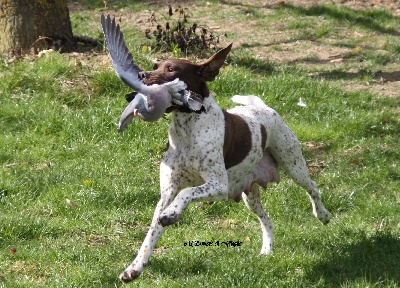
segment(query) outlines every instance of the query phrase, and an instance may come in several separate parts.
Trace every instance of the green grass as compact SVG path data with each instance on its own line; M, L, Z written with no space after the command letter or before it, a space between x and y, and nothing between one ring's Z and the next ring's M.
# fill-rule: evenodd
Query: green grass
M199 208L194 204L190 205L176 225L168 228L160 240L148 266L134 285L144 287L400 287L400 281L400 188L399 145L400 123L398 99L362 92L347 92L340 87L308 77L304 70L255 59L239 48L231 53L227 66L210 86L222 108L233 107L229 97L235 94L257 94L281 114L300 139L314 179L319 185L324 202L333 215L331 223L324 227L313 217L308 197L283 174L281 184L272 184L262 195L262 200L275 228L274 253L266 258L258 256L261 246L261 233L258 221L241 203L221 202ZM122 287L116 276L132 261L145 236L159 195L158 164L165 149L169 117L156 123L137 121L122 135L117 133L116 124L126 104L123 96L130 91L95 55L82 59L82 65L75 65L76 59L66 54L55 53L43 58L7 63L3 58L0 64L0 287ZM188 247L183 244L189 241L242 241L241 247ZM335 13L323 10L309 10L307 16ZM146 57L140 57L140 64L146 67L150 65ZM300 97L307 104L307 108L296 105ZM68 206L66 199L72 200L77 206ZM352 25L365 23L358 19ZM96 35L97 31L91 30L88 35ZM131 47L136 54L141 48ZM252 17L259 17L256 10ZM79 22L79 15L72 15Z

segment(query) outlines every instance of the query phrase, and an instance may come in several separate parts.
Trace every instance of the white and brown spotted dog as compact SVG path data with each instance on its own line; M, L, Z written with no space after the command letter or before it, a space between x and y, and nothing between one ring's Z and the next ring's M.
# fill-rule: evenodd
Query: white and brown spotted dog
M187 84L188 89L202 97L204 109L201 113L190 112L181 107L172 110L172 122L169 128L169 143L160 166L160 178L161 198L156 207L150 228L137 256L130 266L120 275L120 279L125 282L131 281L140 275L165 227L175 223L186 207L193 201L212 201L232 199L238 201L242 198L249 209L256 214L261 224L263 239L261 254L269 254L272 248L273 230L269 219L261 204L259 186L266 188L268 182L279 182L279 175L277 166L281 165L292 179L307 191L313 207L313 213L322 223L327 224L331 217L321 201L317 186L311 179L298 140L295 135L283 121L277 112L265 105L260 98L253 96L237 96L232 99L247 106L241 106L225 111L218 106L209 92L206 83L215 79L231 48L230 45L201 64L194 64L185 60L169 60L158 63L153 71L140 73L141 78L145 84L161 84L178 78Z

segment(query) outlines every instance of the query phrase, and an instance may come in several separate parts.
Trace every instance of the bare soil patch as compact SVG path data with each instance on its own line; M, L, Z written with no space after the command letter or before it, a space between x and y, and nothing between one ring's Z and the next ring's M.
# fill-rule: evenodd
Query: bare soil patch
M365 0L361 1L351 0L341 0L319 1L314 0L268 1L244 0L226 0L218 2L180 1L169 1L174 8L180 5L186 8L192 20L211 28L221 35L229 35L222 39L221 47L233 41L235 49L242 49L249 53L255 58L277 64L296 66L308 71L309 76L343 87L348 90L363 90L391 97L398 97L400 86L400 73L398 57L391 59L390 53L386 48L388 44L387 35L374 29L369 30L362 26L344 24L332 25L332 20L327 17L303 15L296 17L283 13L280 17L276 17L276 10L283 7L289 7L293 9L306 10L316 5L327 4L341 5L357 11L383 9L390 12L393 17L400 17L400 5L397 1L389 0ZM122 27L135 28L143 32L147 29L153 29L157 22L149 20L155 15L160 21L167 13L167 4L163 1L149 1L151 9L134 12L127 10L108 11L118 18ZM390 59L383 65L372 65L367 61L360 61L362 53L376 53L376 57L386 57ZM79 13L82 9L77 3L71 3L70 7L71 11ZM307 27L308 22L313 29ZM353 47L350 43L357 43Z

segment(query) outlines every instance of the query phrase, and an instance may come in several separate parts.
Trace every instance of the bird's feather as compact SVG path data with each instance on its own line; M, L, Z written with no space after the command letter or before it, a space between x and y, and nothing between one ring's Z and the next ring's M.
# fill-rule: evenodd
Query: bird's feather
M193 92L188 90L184 90L183 93L183 104L191 110L194 111L200 111L203 106L202 100L199 95Z
M124 41L123 33L120 30L120 25L115 23L115 18L111 19L109 14L106 18L103 13L101 16L101 22L105 38L108 48L109 54L116 72L119 78L126 84L139 92L144 85L139 78L138 74L143 70L136 65L133 61L133 56L129 51Z

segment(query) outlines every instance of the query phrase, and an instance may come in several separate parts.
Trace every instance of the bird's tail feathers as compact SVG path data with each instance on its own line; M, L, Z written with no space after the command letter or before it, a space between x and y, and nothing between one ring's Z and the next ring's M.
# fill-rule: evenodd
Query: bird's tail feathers
M233 102L244 105L253 105L266 108L268 107L264 102L262 99L257 96L251 95L234 95L231 99Z
M203 100L199 97L197 96L201 96L191 91L185 90L182 92L184 92L182 98L184 106L188 107L191 111L199 111L202 109L203 105Z

